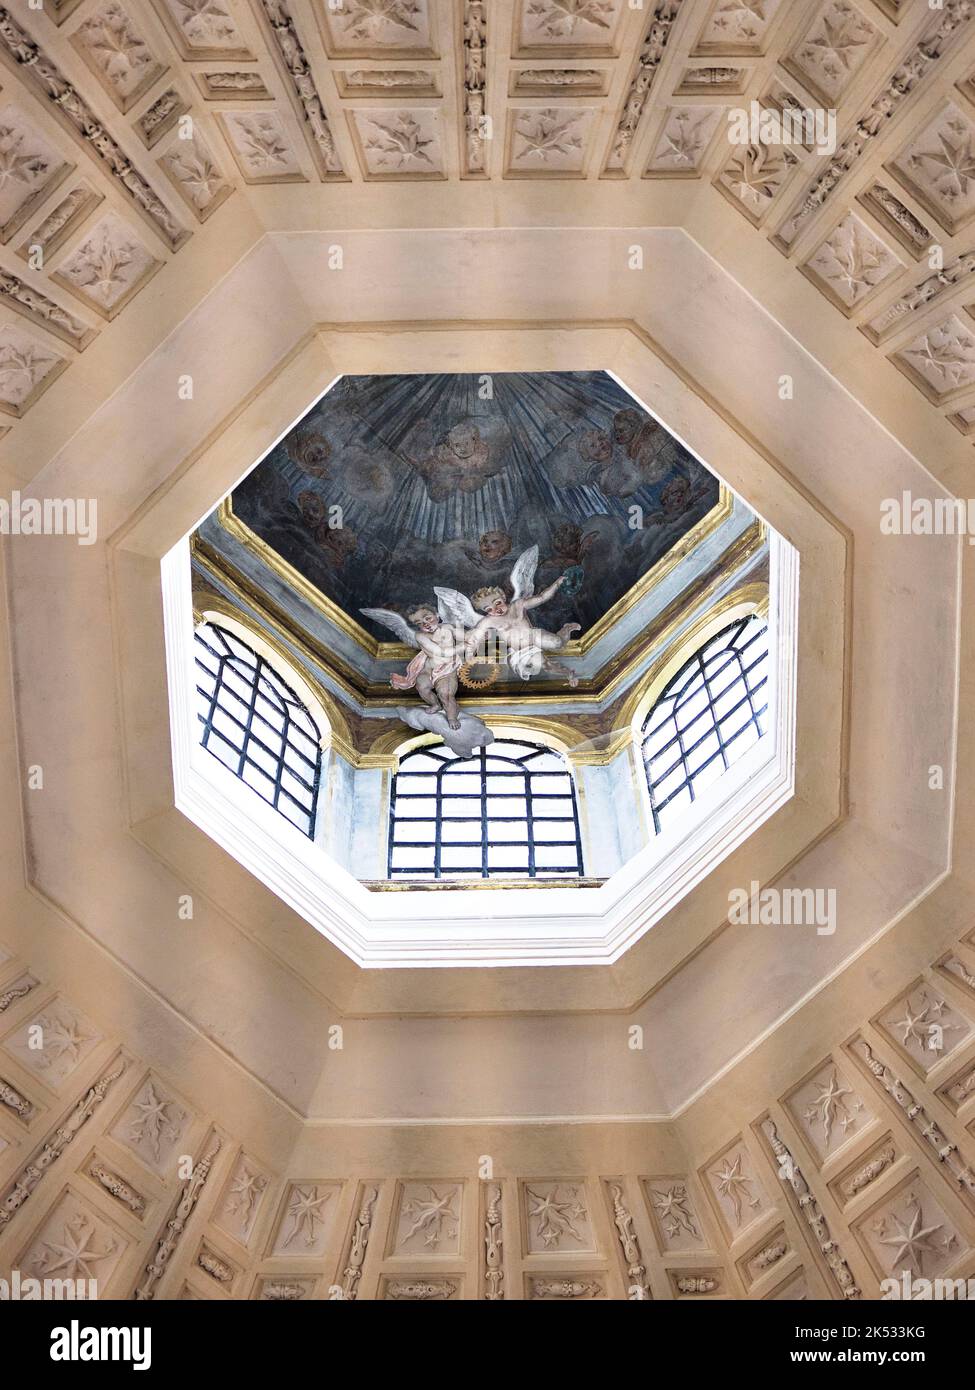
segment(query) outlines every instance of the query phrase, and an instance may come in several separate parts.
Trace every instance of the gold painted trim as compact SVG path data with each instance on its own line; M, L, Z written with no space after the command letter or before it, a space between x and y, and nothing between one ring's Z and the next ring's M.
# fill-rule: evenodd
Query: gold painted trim
M510 879L446 881L420 880L390 881L386 880L359 880L363 887L372 892L447 892L463 890L468 891L492 891L518 889L530 891L541 891L559 888L598 888L609 880L603 878L585 877L546 880Z
M279 638L294 647L310 662L326 666L349 702L359 709L392 709L390 687L375 683L361 684L361 675L335 654L314 646L294 628L292 618L282 610L197 534L190 539L193 561L216 582L228 589L238 601L257 610ZM719 557L711 571L700 577L694 586L677 596L655 619L653 623L602 667L598 676L609 677L597 686L590 679L571 693L573 703L587 705L606 703L624 685L634 663L646 649L648 642L665 643L684 618L689 607L702 603L727 577L729 572L746 564L765 544L767 532L764 523L758 518ZM516 694L522 707L536 708L566 703L565 693L529 695L522 685L495 689L494 695L464 702L484 713L493 705L510 704ZM402 648L406 658L413 649Z
M414 649L401 643L378 642L354 619L324 594L236 516L232 508L232 497L228 494L217 508L217 522L226 533L241 544L285 584L316 609L338 629L353 640L371 659L390 660L410 660Z
M738 609L765 616L768 611L769 597L767 583L754 582L735 589L693 623L676 646L668 646L652 664L645 676L629 694L620 711L620 727L629 737L636 725L649 711L666 682L710 637L731 621L728 616L733 610Z
M763 582L752 582L732 591L695 621L676 647L666 640L660 654L630 693L620 712L620 723L610 734L606 747L598 750L582 748L568 755L574 766L606 766L613 762L626 748L634 746L635 725L638 717L644 716L655 700L665 681L661 677L669 677L708 639L703 635L712 627L718 630L728 622L727 614L739 607L765 616L768 611L768 586Z
M681 539L673 546L590 628L579 642L571 642L566 645L565 654L586 655L599 640L681 562L731 517L734 507L734 495L719 479L719 498L714 507L689 529Z
M370 658L385 661L410 661L414 649L404 644L376 640L337 604L322 592L243 522L233 511L232 496L228 495L217 508L217 520L222 529L245 548L286 586L294 591L360 647ZM605 634L679 564L731 516L734 508L734 495L719 479L719 498L714 507L697 522L578 640L568 642L563 650L566 656L585 656Z
M196 590L194 594L194 626L207 622L207 613L231 619L253 637L268 647L282 664L282 674L286 677L291 672L308 687L321 709L327 723L322 739L323 752L332 746L350 761L359 761L351 740L351 734L345 714L340 703L314 675L297 664L293 653L274 631L268 631L248 614L217 594Z

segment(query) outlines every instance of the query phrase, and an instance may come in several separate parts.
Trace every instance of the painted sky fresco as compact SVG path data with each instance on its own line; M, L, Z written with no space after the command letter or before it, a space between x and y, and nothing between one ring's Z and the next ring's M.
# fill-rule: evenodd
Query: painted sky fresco
M337 383L232 494L235 514L318 589L382 641L390 635L360 615L361 606L406 609L431 598L434 583L470 592L485 585L504 584L518 553L537 542L540 552L536 591L569 570L573 581L535 616L550 630L572 620L585 632L718 501L718 481L604 372L496 374L489 379L466 375L345 377Z

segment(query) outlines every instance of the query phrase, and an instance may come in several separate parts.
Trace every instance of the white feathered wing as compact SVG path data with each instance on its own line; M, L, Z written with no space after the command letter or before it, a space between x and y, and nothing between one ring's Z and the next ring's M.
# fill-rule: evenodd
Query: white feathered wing
M365 616L382 625L394 633L401 642L414 647L419 647L415 631L400 614L393 611L375 608L360 608L360 612Z

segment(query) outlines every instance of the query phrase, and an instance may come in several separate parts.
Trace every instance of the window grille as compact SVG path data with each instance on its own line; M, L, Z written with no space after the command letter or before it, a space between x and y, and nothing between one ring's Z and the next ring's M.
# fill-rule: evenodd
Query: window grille
M498 740L468 758L453 754L443 745L424 746L402 757L392 786L387 874L392 879L546 879L582 876L583 862L573 777L561 755L544 746L518 740Z
M764 620L752 614L721 630L695 653L668 683L645 720L642 732L642 747L656 834L666 827L766 733L768 704L768 629Z
M322 757L320 730L302 701L263 658L231 632L208 623L195 631L195 656L199 719L202 726L201 744L270 805L309 837L313 836Z

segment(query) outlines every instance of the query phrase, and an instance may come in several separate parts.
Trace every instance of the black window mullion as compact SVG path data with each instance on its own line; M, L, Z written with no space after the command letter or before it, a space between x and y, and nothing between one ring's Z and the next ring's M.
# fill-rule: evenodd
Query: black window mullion
M322 765L320 736L310 713L264 658L214 624L194 634L199 645L217 664L216 673L197 655L195 664L215 682L211 693L196 685L206 713L197 711L203 730L200 743L215 756L220 756L210 747L212 736L217 736L236 762L236 775L268 804L295 825L295 817L282 807L282 796L303 820L305 833L313 837ZM294 735L300 727L293 716L298 710L316 732L314 737L301 727L301 735L309 742L318 744L314 761L297 744ZM258 698L264 699L282 722L279 728L258 707ZM214 721L219 711L226 723L240 732L238 743L226 729L217 728ZM281 742L280 750L271 749L261 735L265 727ZM256 780L245 781L248 766L272 789L269 795ZM233 672L237 682L248 690L247 700L227 680L228 670ZM271 770L254 755L259 749L270 762ZM233 761L218 758L233 773ZM243 710L240 716L231 708L231 700ZM285 772L293 781L294 787L284 785Z
M696 798L695 783L720 755L724 772L728 770L737 755L732 748L748 728L754 728L759 739L765 735L760 722L769 705L757 706L757 697L768 679L767 674L753 684L751 673L767 655L767 643L758 646L767 635L767 627L753 614L737 621L719 634L721 646L714 637L694 654L668 683L644 721L641 747L647 777L655 832L661 831L660 812L685 791L693 802ZM703 691L705 706L683 730L680 726L682 706ZM718 747L692 771L690 757L714 732ZM731 735L725 736L724 727L747 704L748 718ZM657 791L683 766L685 776L660 799ZM675 754L662 774L651 776L651 766L673 750ZM716 696L715 684L733 662L737 668L733 677ZM716 703L731 694L735 702L719 717ZM709 722L703 733L686 738L706 714ZM650 743L663 733L663 741L651 754ZM668 709L667 718L659 719L660 711ZM696 688L698 676L703 684ZM751 660L753 647L757 653Z
M550 748L507 740L526 749L519 755L494 753L490 747L477 750L476 759L455 757L437 750L440 768L411 768L407 753L394 779L390 805L391 830L389 840L388 873L392 876L444 877L475 875L485 878L510 874L519 877L581 875L583 871L577 802L571 772L531 767L541 753L552 754ZM527 861L526 867L494 868L491 861L492 848L525 849ZM453 865L443 862L447 849L479 851L476 865ZM564 848L567 855L565 862L540 867L536 860L542 843L552 850ZM535 822L564 826L565 839L537 841ZM476 792L450 792L449 785L454 776L477 776L480 785ZM513 839L494 837L493 827L523 822L525 826L525 836ZM432 839L397 839L398 827L429 826ZM564 790L534 791L533 778L564 777ZM448 840L444 833L446 825L477 829L477 839ZM488 778L518 779L516 790L501 792L488 788ZM433 851L433 864L419 857L412 865L408 856L394 856L395 849ZM445 800L469 803L471 814L445 814ZM560 811L568 800L572 815L546 817L547 802L558 802ZM412 803L425 801L433 803L432 815L411 815ZM503 804L515 801L524 803L520 814L504 815ZM400 776L409 777L415 789L407 792L398 791ZM501 802L502 815L491 811L495 802ZM416 750L415 756L428 755L432 749ZM431 790L423 790L423 779L430 779Z
M487 777L488 777L486 748L482 746L479 750L480 775L481 779L480 801L481 817L481 878L488 878L490 869L488 852L490 837L488 809Z

